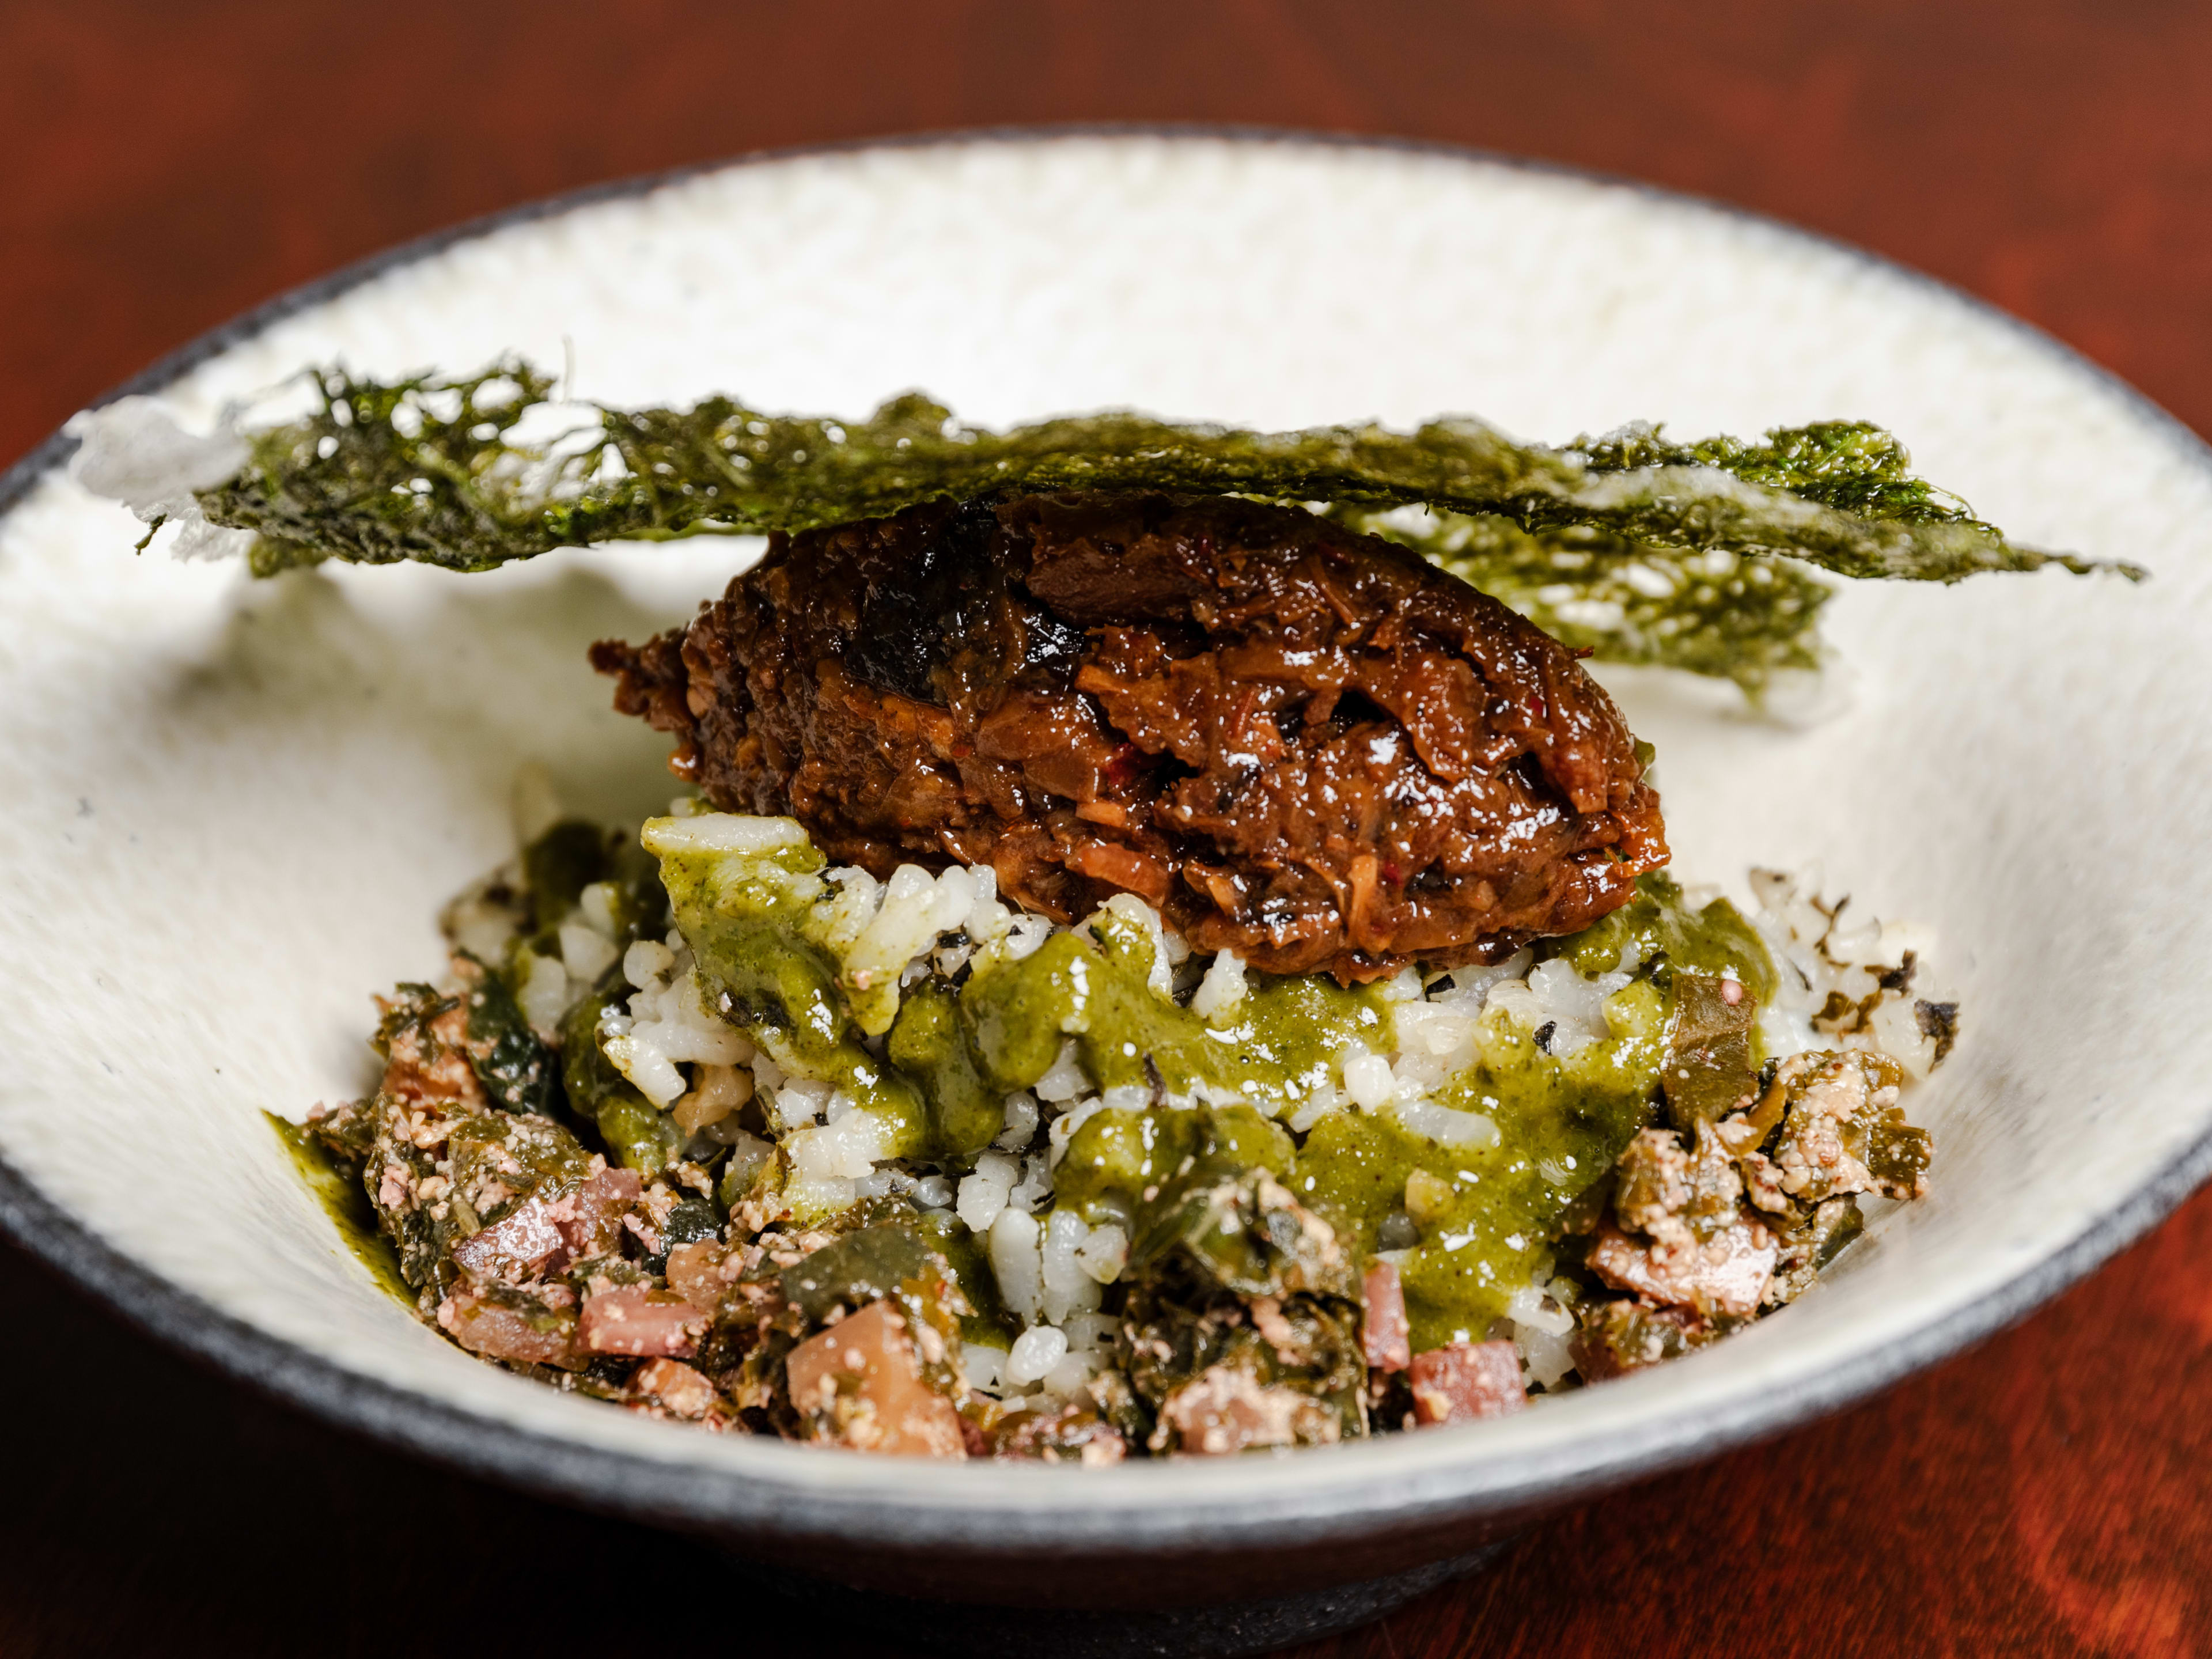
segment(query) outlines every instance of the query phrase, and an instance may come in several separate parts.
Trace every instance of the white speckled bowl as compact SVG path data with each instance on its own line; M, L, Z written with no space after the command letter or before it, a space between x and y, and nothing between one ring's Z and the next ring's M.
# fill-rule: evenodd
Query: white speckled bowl
M1067 1594L1158 1600L1264 1595L1458 1555L1520 1516L1833 1410L2011 1320L2118 1248L2188 1191L2212 1160L2212 1034L2199 1010L2212 948L2185 884L2212 819L2211 466L2193 438L2050 341L1927 282L1794 232L1651 191L1431 150L1292 139L1066 135L937 142L766 159L523 214L376 262L228 328L146 378L189 419L318 360L383 372L571 349L581 392L615 403L732 390L765 407L859 411L915 385L987 423L1114 404L1269 427L1466 410L1551 440L1651 416L1692 434L1850 415L1892 425L1934 476L2024 539L2148 564L2154 581L1989 577L1954 589L1860 586L1835 603L1829 635L1857 673L1850 712L1804 733L1730 716L1725 701L1658 678L1625 684L1631 720L1661 748L1677 866L1693 879L1816 860L1863 903L1939 930L1938 971L1964 998L1966 1036L1917 1109L1940 1139L1933 1197L1883 1218L1815 1293L1717 1350L1493 1424L1293 1456L1079 1468L914 1463L695 1433L548 1391L471 1360L412 1322L343 1250L261 1119L364 1087L369 992L435 967L437 903L507 851L506 783L519 760L543 757L584 807L633 811L667 795L659 740L611 714L582 647L683 617L738 554L728 544L595 550L489 576L342 568L256 585L239 569L132 556L133 524L64 480L58 439L0 482L0 977L10 1009L0 1092L0 1218L35 1249L169 1339L318 1413L436 1458L580 1501L719 1534L825 1572L978 1598Z

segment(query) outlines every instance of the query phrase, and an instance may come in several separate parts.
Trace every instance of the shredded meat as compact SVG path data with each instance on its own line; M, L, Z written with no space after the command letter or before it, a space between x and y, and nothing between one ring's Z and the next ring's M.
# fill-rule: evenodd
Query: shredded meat
M887 876L899 862L989 866L1004 893L1060 921L1073 921L1116 891L1137 893L1203 952L1227 949L1269 972L1330 970L1345 981L1375 978L1417 959L1443 965L1497 958L1526 939L1580 930L1627 899L1635 875L1667 860L1660 811L1621 716L1566 649L1498 603L1405 550L1302 511L1224 498L1071 494L919 507L890 518L772 539L767 556L686 628L636 647L602 641L593 665L620 679L615 704L680 739L671 766L723 810L797 817L829 858Z

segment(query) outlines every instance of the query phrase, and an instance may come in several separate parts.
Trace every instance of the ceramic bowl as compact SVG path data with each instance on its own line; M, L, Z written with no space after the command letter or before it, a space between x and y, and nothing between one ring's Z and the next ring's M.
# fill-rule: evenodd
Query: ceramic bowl
M2024 540L2148 565L2149 583L2045 575L1848 588L1826 629L1853 684L1847 708L1810 728L1749 719L1731 694L1662 676L1610 675L1638 731L1657 744L1677 869L1688 879L1738 883L1750 865L1822 866L1830 891L1934 930L1933 969L1964 1004L1964 1038L1916 1109L1940 1145L1932 1197L1884 1215L1813 1294L1714 1350L1493 1423L1288 1455L1078 1468L881 1460L647 1421L478 1364L408 1317L344 1249L264 1120L366 1088L370 992L436 969L439 902L508 852L507 784L520 762L543 760L578 808L636 813L669 796L660 740L612 713L583 647L672 623L722 583L745 549L719 542L592 549L489 575L333 568L258 583L236 567L133 555L136 526L70 482L58 437L0 483L0 978L9 1011L0 1085L0 1217L25 1243L164 1338L330 1421L490 1478L725 1540L831 1577L972 1600L1160 1602L1273 1595L1454 1558L1528 1516L1834 1411L2013 1320L2138 1234L2199 1180L2212 1156L2212 1031L2201 1011L2212 947L2187 885L2212 817L2212 466L2182 428L2053 343L1936 284L1795 231L1652 191L1432 149L1285 137L1129 133L991 136L767 157L513 214L373 262L224 328L137 382L196 422L316 362L385 373L526 353L614 404L731 391L767 408L858 412L914 386L986 424L1115 404L1270 428L1464 410L1552 441L1648 417L1693 434L1844 416L1890 425L1931 475Z

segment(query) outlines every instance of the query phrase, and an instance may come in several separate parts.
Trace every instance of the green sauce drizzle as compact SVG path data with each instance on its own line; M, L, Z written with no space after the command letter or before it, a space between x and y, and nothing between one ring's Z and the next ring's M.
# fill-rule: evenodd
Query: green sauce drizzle
M1018 960L985 947L961 987L932 976L910 988L867 987L868 1024L889 1030L879 1059L854 1011L853 921L794 824L784 843L735 851L684 848L681 819L648 824L678 920L723 1005L787 1071L834 1083L878 1118L896 1153L963 1167L1000 1133L1006 1094L1033 1086L1058 1063L1066 1043L1103 1103L1075 1127L1054 1171L1054 1203L1126 1229L1140 1267L1150 1236L1172 1231L1194 1194L1263 1170L1330 1224L1354 1262L1387 1250L1400 1265L1417 1348L1486 1337L1516 1291L1549 1274L1553 1245L1639 1130L1655 1121L1677 1033L1727 980L1745 988L1744 1014L1773 992L1775 968L1757 933L1725 899L1693 910L1664 873L1644 878L1632 902L1589 930L1543 948L1585 979L1625 975L1601 1006L1604 1030L1576 1045L1506 999L1473 1018L1473 1058L1421 1106L1326 1109L1301 1139L1285 1126L1320 1095L1334 1095L1352 1052L1392 1053L1400 1043L1389 986L1342 988L1323 976L1253 976L1241 1000L1212 1021L1176 1003L1156 984L1156 935L1135 916L1110 908ZM1738 1043L1746 1066L1759 1058L1755 1029Z
M375 1215L364 1189L342 1170L329 1152L302 1127L265 1111L264 1115L289 1157L299 1176L328 1216L346 1249L368 1272L379 1286L412 1311L416 1301L402 1279L395 1251L378 1228Z

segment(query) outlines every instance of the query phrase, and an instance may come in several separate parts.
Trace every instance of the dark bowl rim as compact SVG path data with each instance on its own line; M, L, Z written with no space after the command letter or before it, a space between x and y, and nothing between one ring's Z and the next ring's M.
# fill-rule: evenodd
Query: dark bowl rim
M591 1509L686 1529L975 1557L1239 1551L1410 1533L1452 1519L1507 1522L1771 1437L1849 1405L1976 1344L2024 1316L2145 1233L2212 1175L2212 1127L2154 1176L2050 1255L1952 1313L1851 1358L1791 1393L1744 1401L1721 1413L1607 1437L1596 1457L1574 1448L1503 1457L1414 1486L1391 1474L1334 1486L1308 1504L1279 1494L1146 1509L886 1502L878 1490L831 1491L575 1443L495 1419L361 1374L222 1311L105 1241L0 1156L0 1228L51 1267L165 1344L322 1422L468 1474ZM283 293L198 337L97 398L90 407L156 391L277 322L450 246L520 224L732 169L856 153L1103 138L1174 139L1423 155L1620 189L1817 246L2001 325L2029 350L2118 398L2198 471L2212 475L2212 447L2140 392L2039 329L1943 282L1850 244L1735 205L1592 170L1437 141L1232 124L1079 123L965 128L772 149L599 184L520 204L401 243ZM54 432L0 476L1 516L76 450L66 428Z

